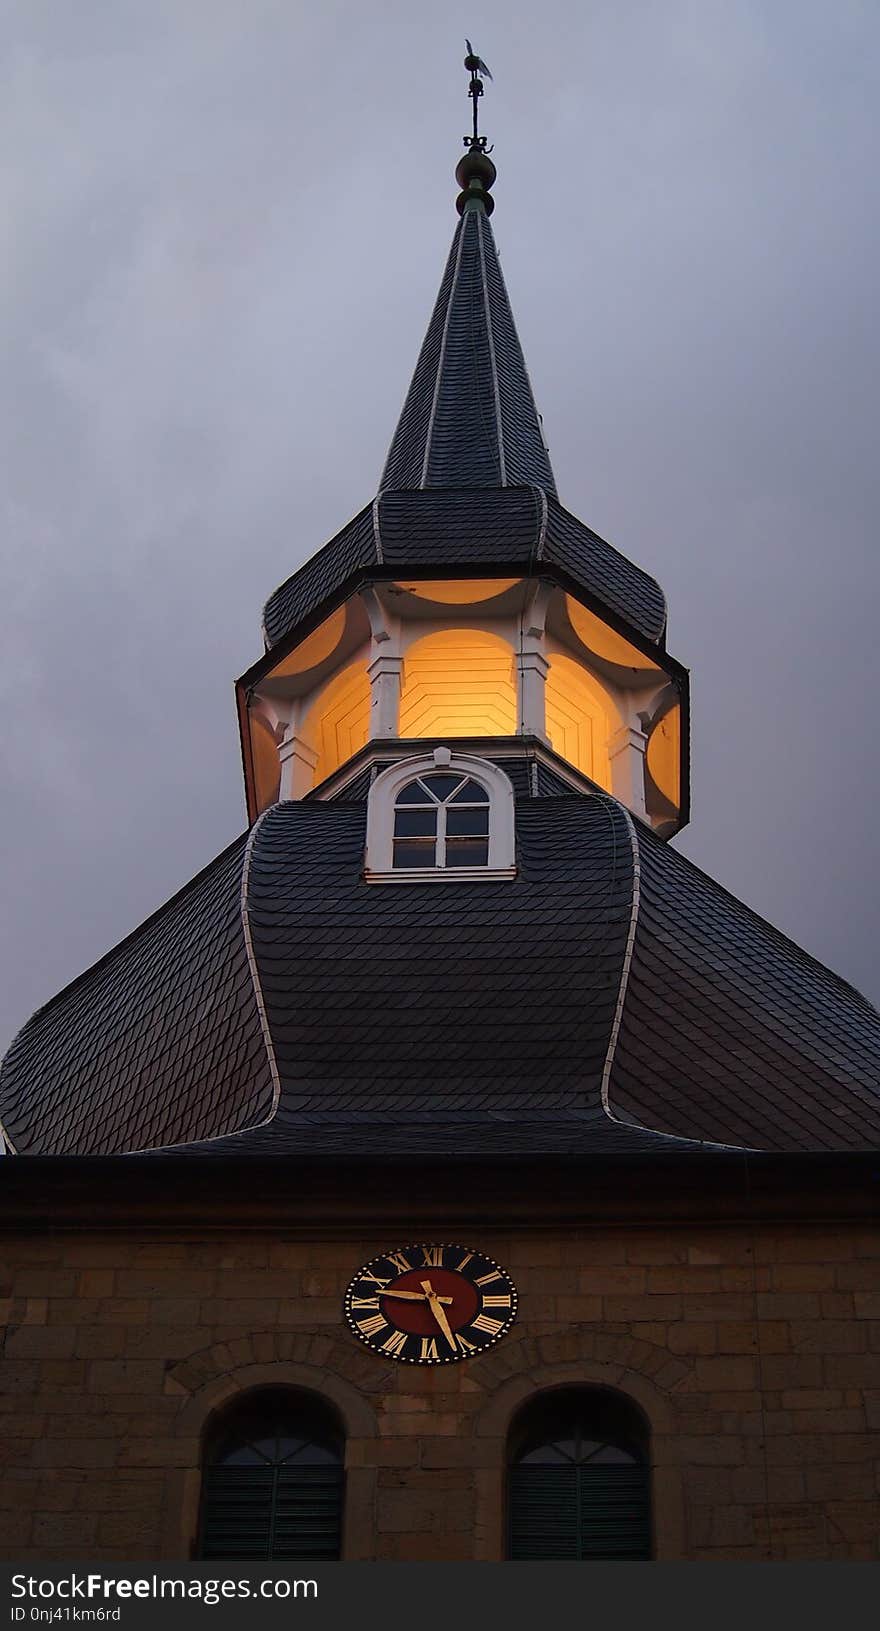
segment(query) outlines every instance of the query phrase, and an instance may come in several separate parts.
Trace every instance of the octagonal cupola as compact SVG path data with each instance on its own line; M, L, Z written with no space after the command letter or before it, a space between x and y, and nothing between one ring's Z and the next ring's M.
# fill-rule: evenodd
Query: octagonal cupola
M374 501L270 597L264 612L265 656L238 682L239 707L250 818L278 800L336 796L365 770L438 744L549 765L575 787L599 786L656 829L671 834L687 820L686 753L687 675L665 650L665 601L657 583L561 507L490 224L494 164L472 144L457 170L459 218L438 296Z

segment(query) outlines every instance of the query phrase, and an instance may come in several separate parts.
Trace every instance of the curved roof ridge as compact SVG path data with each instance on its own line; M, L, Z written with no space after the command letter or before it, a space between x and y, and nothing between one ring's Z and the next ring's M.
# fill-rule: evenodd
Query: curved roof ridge
M640 827L635 829L640 861L640 908L632 949L626 994L609 1080L609 1096L625 1116L678 1136L704 1135L740 1147L773 1151L880 1147L880 1016L861 994L675 850Z
M686 1146L726 1150L746 1148L736 1144L720 1144L714 1140L701 1140L663 1132L640 1122L630 1121L615 1114L610 1095L610 1083L619 1034L624 1012L641 903L641 869L638 838L631 814L623 805L609 796L607 800L609 807L613 806L623 818L627 831L632 861L632 885L630 918L618 985L618 995L603 1068L600 1089L602 1108L608 1119L617 1126L631 1129L681 1149ZM597 797L601 799L606 796L599 793Z
M240 901L244 840L241 836L132 933L31 1017L13 1042L0 1071L0 1101L10 1137L19 1153L122 1153L228 1133L261 1120L271 1102L271 1080L244 940Z
M460 271L461 259L469 217L463 217L457 231L458 242L443 323L434 384L431 401L431 409L425 435L425 447L421 470L420 488L429 484L427 479L430 463L431 445L443 373L443 369L454 297ZM385 485L384 476L379 488Z

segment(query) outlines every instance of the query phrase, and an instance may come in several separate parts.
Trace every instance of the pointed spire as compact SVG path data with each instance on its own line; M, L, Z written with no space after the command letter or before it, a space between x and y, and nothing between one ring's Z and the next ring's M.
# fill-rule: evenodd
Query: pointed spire
M490 190L496 177L495 167L484 148L471 146L457 167L459 221L436 303L382 476L381 489L498 487L536 485L555 495L555 484L488 217L494 204Z

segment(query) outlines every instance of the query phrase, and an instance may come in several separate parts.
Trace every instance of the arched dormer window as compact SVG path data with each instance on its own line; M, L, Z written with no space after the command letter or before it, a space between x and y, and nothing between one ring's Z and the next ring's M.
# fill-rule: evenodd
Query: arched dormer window
M494 764L439 747L430 754L407 759L378 775L369 793L365 876L368 882L440 881L446 879L488 880L509 879L515 875L513 788L507 776Z
M648 1561L651 1555L650 1480L647 1428L640 1411L623 1396L605 1389L569 1388L542 1394L530 1401L517 1415L511 1429L508 1452L508 1556L513 1560L550 1561Z
M339 1559L341 1540L344 1432L335 1412L316 1394L291 1389L271 1389L247 1394L216 1418L206 1438L198 1551L199 1559L332 1561Z

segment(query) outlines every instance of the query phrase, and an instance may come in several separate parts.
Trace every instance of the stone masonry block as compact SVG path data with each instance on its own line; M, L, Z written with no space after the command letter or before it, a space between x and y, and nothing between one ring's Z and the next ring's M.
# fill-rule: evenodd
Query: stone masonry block
M145 1361L115 1360L93 1360L89 1366L88 1386L90 1391L102 1394L115 1393L149 1393L160 1395L162 1390L163 1368L159 1360Z
M34 1546L38 1548L61 1547L87 1551L95 1541L98 1522L97 1515L81 1512L67 1513L37 1514L34 1519L32 1535Z
M865 1327L857 1322L820 1319L805 1321L796 1320L791 1322L791 1332L792 1348L794 1352L812 1352L826 1354L854 1354L862 1352L867 1346Z
M8 1332L4 1352L11 1358L63 1358L74 1355L75 1331L72 1327L56 1326L28 1325Z
M115 1271L111 1269L84 1269L77 1276L77 1295L81 1298L94 1298L101 1299L113 1297L115 1286Z
M707 1391L736 1391L754 1389L757 1379L757 1365L754 1357L721 1355L713 1357L700 1357L695 1360L695 1370L698 1386Z

